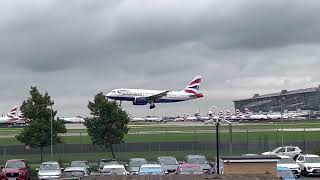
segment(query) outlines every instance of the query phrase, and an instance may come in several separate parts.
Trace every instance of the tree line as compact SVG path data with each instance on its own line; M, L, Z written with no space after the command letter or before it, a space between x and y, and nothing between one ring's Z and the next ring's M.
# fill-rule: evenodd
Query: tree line
M40 149L40 157L42 163L43 159L43 148L51 145L51 128L52 130L52 145L55 145L59 143L63 143L63 138L59 135L67 132L65 125L62 119L56 118L57 110L53 109L54 102L47 92L41 94L37 88L38 87L31 86L30 97L22 102L20 109L21 111L30 121L29 125L24 128L16 138L19 141L27 146ZM113 148L113 144L123 143L124 135L128 133L128 129L127 125L129 121L127 113L123 110L113 101L109 101L104 94L101 92L94 96L93 102L90 101L87 107L89 108L91 116L85 119L85 126L93 144L110 148L112 153L113 158L116 158Z

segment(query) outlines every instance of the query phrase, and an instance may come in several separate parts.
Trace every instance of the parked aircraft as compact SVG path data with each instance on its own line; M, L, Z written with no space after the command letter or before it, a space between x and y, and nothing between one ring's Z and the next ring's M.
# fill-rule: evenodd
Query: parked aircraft
M0 118L0 124L12 124L17 120L18 120L17 114L18 106L14 106L5 116L1 117Z
M69 118L64 117L60 118L66 123L84 123L85 121L85 119L84 118L80 116L75 116L77 117L67 117Z
M251 112L250 111L248 108L245 108L245 114L246 112L245 117L245 119L250 120L268 120L268 116L267 115L259 114L254 114Z
M143 118L137 117L133 117L132 114L129 114L128 117L129 117L129 121L132 122L145 122L145 119Z
M169 103L185 101L195 99L201 98L204 96L203 93L199 93L199 88L201 83L202 77L200 76L196 76L184 89L180 91L160 90L133 89L115 89L105 95L110 99L116 100L120 100L120 105L122 101L132 101L133 105L145 105L150 104L150 109L156 108L155 107L155 103Z

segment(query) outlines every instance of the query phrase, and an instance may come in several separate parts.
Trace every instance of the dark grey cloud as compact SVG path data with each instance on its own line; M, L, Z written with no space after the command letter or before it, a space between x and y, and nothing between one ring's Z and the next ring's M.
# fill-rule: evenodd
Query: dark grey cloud
M235 0L226 2L206 0L200 1L170 0L142 1L132 0L58 1L54 0L22 1L0 1L0 82L2 86L0 93L0 112L5 112L12 105L19 104L28 97L28 92L31 85L36 85L43 91L47 91L55 100L60 116L77 115L88 115L86 105L95 93L121 87L160 89L182 89L196 74L202 74L204 78L202 89L206 94L205 99L176 104L160 105L156 109L151 111L146 107L134 107L128 103L123 107L134 114L177 114L185 112L192 113L199 108L205 111L214 104L222 109L232 107L231 100L251 96L255 93L267 93L281 90L317 86L320 80L317 68L320 64L319 53L320 12L318 9L320 2L295 0L275 1L266 0L258 1Z

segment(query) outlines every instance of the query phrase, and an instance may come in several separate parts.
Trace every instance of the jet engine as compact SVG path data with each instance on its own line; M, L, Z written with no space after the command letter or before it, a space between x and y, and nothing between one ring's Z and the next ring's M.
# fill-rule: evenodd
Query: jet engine
M133 105L144 105L148 104L147 99L143 97L136 97L133 102Z

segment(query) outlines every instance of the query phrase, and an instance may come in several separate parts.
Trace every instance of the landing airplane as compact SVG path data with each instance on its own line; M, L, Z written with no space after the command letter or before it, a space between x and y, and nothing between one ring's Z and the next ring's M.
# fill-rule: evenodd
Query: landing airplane
M119 100L121 105L122 100L123 101L132 101L133 105L145 105L150 104L150 109L156 108L155 107L155 103L169 103L185 101L195 99L201 98L204 96L203 93L198 93L202 78L201 76L196 76L190 83L187 87L180 91L160 90L156 90L134 89L115 89L110 92L106 94L107 98L115 100Z

